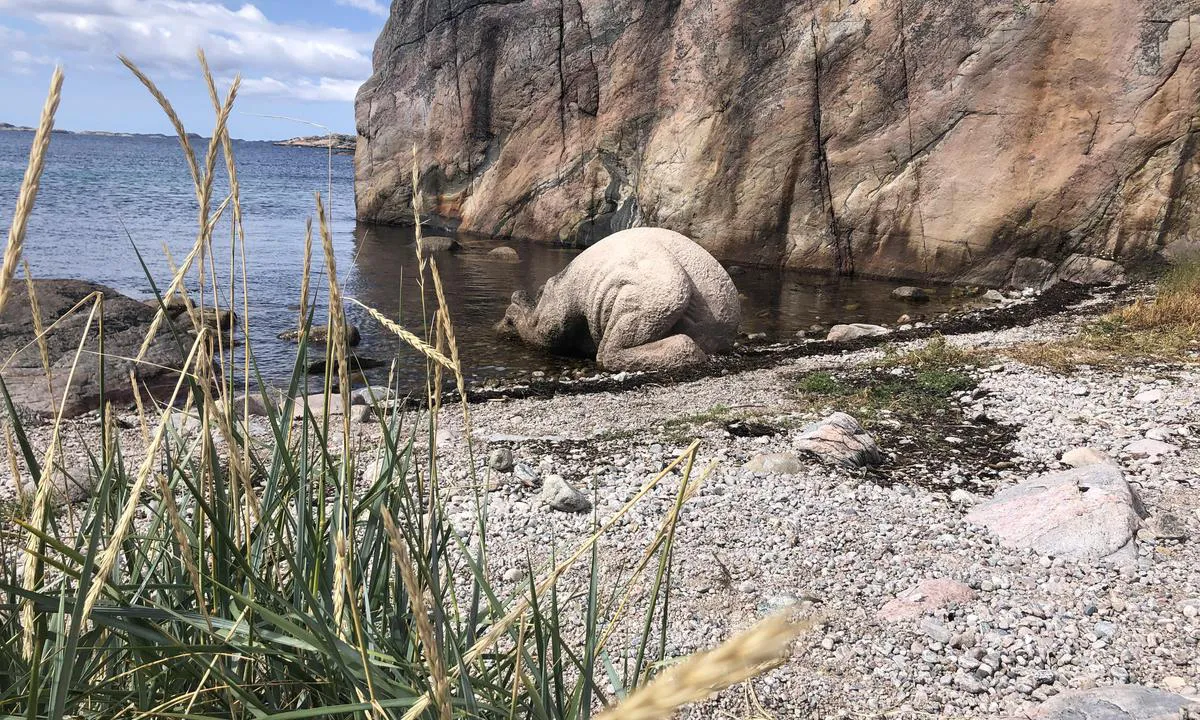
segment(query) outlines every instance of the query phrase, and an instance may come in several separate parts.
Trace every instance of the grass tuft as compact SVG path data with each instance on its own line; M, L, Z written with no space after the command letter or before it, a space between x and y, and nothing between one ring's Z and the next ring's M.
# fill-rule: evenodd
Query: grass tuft
M1200 361L1200 257L1181 261L1159 280L1157 297L1140 300L1111 312L1090 323L1074 336L1048 342L1024 344L1008 350L1006 354L1019 362L1044 367L1060 373L1070 373L1082 366L1109 367L1124 365L1131 361L1178 363Z

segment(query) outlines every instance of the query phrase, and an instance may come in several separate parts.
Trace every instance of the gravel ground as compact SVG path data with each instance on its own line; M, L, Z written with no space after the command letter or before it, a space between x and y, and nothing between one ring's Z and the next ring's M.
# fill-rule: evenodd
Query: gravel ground
M488 474L490 568L501 585L516 586L528 559L537 565L576 546L591 531L591 515L552 511L539 501L539 482L555 474L592 495L603 522L695 437L701 441L696 468L716 465L681 514L671 610L670 653L680 655L712 646L776 608L798 603L823 621L799 642L792 661L716 701L690 711L687 717L826 716L1015 716L1063 690L1134 682L1196 696L1200 675L1200 369L1135 364L1116 370L1085 370L1066 377L1003 359L1006 345L1064 336L1082 321L1067 313L1014 329L954 336L954 345L998 351L992 366L975 371L982 391L961 398L966 415L1012 426L1012 445L992 450L1009 458L1003 469L976 467L950 456L929 458L928 470L939 482L910 471L900 478L829 466L804 458L798 475L757 474L741 468L756 453L789 451L799 426L841 408L802 401L794 390L794 377L807 370L850 367L879 357L878 349L797 359L770 368L636 390L486 403L471 407L477 462L501 446L514 452L517 472ZM1170 519L1184 538L1167 539L1139 532L1136 562L1122 567L1071 561L1006 547L963 517L980 496L1039 473L1063 468L1061 453L1085 445L1113 454L1139 493L1151 520ZM671 475L601 542L601 564L607 573L631 570L674 502L680 480ZM463 527L473 518L464 428L457 406L444 410L440 447L442 476L459 489L448 491L450 515ZM970 587L969 599L909 619L883 620L876 614L887 602L929 579L949 579ZM1179 449L1170 454L1139 460L1122 452L1131 441L1146 437L1165 440ZM96 429L78 422L66 436L68 454L87 448ZM766 433L744 438L728 432L727 422L740 419L759 423ZM356 423L357 441L364 449L376 445L378 427ZM893 460L912 448L883 446ZM46 442L47 428L36 428L33 443ZM125 430L124 441L137 444L138 431Z

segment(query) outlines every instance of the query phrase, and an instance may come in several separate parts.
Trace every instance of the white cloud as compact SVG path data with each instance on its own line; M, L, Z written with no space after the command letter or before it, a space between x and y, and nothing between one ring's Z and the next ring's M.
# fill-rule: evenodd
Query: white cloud
M197 48L203 48L215 73L227 77L237 72L262 79L246 86L248 91L290 96L298 99L346 101L370 73L373 36L341 29L274 22L251 3L235 10L210 0L0 0L0 10L35 20L47 31L36 40L54 50L108 63L116 53L124 53L148 71L195 74ZM357 6L373 5L375 0L344 0ZM25 44L25 52L32 56L30 43Z
M322 77L315 81L306 78L290 81L286 81L267 76L260 78L243 78L240 93L251 95L268 95L285 96L307 101L321 101L352 102L361 83L357 80L350 80Z
M335 0L338 5L346 6L358 9L380 17L387 17L390 12L388 6L379 0Z

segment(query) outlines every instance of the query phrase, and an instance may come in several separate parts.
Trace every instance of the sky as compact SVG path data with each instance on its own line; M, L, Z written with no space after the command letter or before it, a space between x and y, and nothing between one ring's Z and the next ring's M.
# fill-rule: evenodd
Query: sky
M57 129L172 134L173 130L153 98L116 58L120 52L132 59L168 96L188 131L210 136L215 119L195 54L202 47L223 94L236 75L241 75L241 88L229 123L232 136L247 139L279 139L325 131L298 121L264 117L271 114L319 124L335 132L354 133L353 98L359 86L371 73L371 49L388 13L389 0L256 0L252 3L220 0L0 0L0 122L36 126L55 64L64 66L63 98L55 121Z

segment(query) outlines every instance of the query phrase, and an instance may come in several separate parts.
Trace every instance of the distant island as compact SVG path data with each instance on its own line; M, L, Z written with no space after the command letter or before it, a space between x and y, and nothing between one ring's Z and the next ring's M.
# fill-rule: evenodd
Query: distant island
M319 135L298 137L277 141L265 141L281 147L309 147L323 149L332 148L336 154L353 154L358 140L354 135L336 133L331 135ZM74 131L55 129L54 134L111 137L135 137L172 138L175 136L156 133L143 134L102 131ZM35 128L0 122L0 131L34 132ZM188 133L190 138L198 140L208 140L204 136L194 133Z
M353 154L358 140L355 135L340 134L323 135L303 136L275 142L276 146L301 147L308 147L324 149L332 148L335 153L346 153Z

